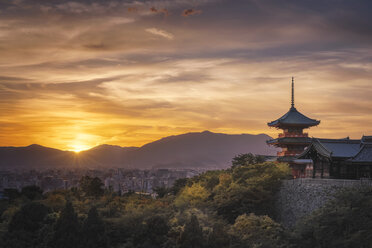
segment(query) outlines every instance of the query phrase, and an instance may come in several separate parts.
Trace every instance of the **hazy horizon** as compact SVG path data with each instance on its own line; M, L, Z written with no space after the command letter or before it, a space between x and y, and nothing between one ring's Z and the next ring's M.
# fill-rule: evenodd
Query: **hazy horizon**
M73 152L79 153L83 151L85 151L101 146L106 146L104 145L110 146L114 146L122 148L140 148L144 146L169 137L179 136L189 134L199 134L207 132L215 134L234 135L246 135L253 136L268 135L263 133L257 134L242 133L238 134L218 133L212 132L208 130L203 130L205 131L195 132L190 132L179 134L174 135L170 134L169 136L165 136L155 140L150 141L139 146L130 146L120 145L116 145L105 143L99 144L95 146L91 147L87 149L77 151L73 150L68 150L60 149L55 147L49 146L43 144L39 144L35 143L21 146L0 146L1 147L15 147L13 148L29 147L35 145L44 147L49 148L57 149L59 150Z

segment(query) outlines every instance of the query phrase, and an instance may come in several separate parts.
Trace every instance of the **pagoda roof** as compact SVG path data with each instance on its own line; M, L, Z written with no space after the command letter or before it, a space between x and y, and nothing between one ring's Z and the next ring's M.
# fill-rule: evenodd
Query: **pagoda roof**
M283 138L278 138L269 140L268 139L267 144L307 144L311 143L311 138L307 137L281 137Z
M304 115L298 111L297 110L293 105L288 112L284 115L278 119L274 121L268 123L268 126L273 127L279 127L294 126L307 127L316 126L321 122L315 119L312 119Z

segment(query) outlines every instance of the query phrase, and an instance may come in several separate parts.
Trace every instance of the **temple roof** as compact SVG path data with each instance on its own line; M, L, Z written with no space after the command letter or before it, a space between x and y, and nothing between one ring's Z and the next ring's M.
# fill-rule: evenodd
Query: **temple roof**
M309 127L319 125L320 121L313 119L309 118L298 111L297 110L293 105L288 112L284 115L278 119L274 121L268 123L268 126L275 127L297 126L305 127Z
M372 143L372 136L364 136L363 134L361 141L362 139L362 143Z
M342 139L317 139L317 140L324 148L330 152L332 157L351 157L356 155L360 149L360 140Z
M297 158L305 158L307 154L312 150L310 149L315 149L319 154L325 157L332 158L351 158L357 155L361 148L361 140L352 140L348 138L342 139L321 139L313 138L311 145L301 154Z
M361 140L361 147L358 153L351 159L349 159L349 161L359 163L371 163L372 161L372 136L363 136Z
M351 159L350 160L351 162L362 163L371 163L372 161L372 144L366 144L362 146L362 147L356 155Z

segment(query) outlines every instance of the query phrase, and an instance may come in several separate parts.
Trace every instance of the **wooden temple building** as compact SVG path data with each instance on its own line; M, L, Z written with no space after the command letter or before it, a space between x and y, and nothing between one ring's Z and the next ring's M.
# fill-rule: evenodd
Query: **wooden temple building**
M283 130L276 139L268 140L268 144L281 148L277 155L277 161L282 162L288 162L292 170L292 174L294 178L305 177L354 179L363 178L372 178L372 136L363 136L361 140L356 140L347 138L341 139L332 139L310 138L308 134L303 132L304 129L319 125L320 121L308 117L299 112L294 105L294 81L292 77L292 93L291 106L288 112L277 120L268 123L268 126Z

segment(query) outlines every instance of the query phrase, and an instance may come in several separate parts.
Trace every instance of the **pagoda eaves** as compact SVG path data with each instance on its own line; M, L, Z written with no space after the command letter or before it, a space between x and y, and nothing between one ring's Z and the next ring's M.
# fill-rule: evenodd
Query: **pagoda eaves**
M306 128L319 125L320 121L313 119L309 118L298 111L297 110L293 105L288 112L284 115L278 119L274 121L268 123L268 126L273 127L281 128L290 127L299 127Z

